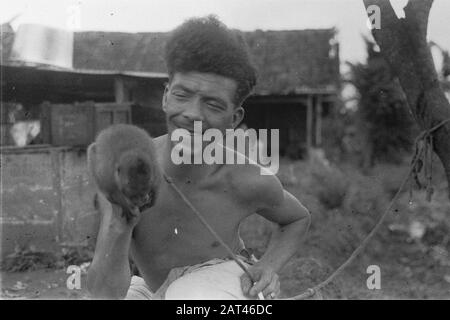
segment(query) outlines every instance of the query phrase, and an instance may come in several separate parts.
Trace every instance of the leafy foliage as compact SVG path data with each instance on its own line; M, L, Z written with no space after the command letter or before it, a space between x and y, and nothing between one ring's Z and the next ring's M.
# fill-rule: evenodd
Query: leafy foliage
M410 151L413 141L414 123L410 112L406 104L401 87L390 70L389 66L377 49L377 45L369 40L365 39L368 57L365 64L350 64L351 72L351 77L350 81L355 87L358 93L358 100L359 104L357 114L361 133L366 136L366 142L371 150L372 157L371 162L374 160L396 160L400 151Z
M22 272L31 270L35 270L43 268L52 268L56 267L57 263L57 259L55 254L51 252L39 251L32 247L16 247L14 252L8 255L2 262L1 269L5 271L14 272Z
M22 272L50 268L63 268L72 265L80 265L83 263L91 261L93 257L93 252L92 248L84 247L77 247L63 248L58 252L39 250L32 246L17 246L14 252L6 256L0 266L2 271L13 272Z

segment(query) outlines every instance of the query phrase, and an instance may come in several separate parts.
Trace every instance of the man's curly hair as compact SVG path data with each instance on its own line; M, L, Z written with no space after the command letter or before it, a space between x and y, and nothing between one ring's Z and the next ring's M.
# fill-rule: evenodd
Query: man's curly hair
M176 72L189 72L194 71L208 73L214 73L237 81L237 89L235 100L236 105L240 105L250 93L256 83L256 71L252 64L246 43L241 35L235 31L229 29L214 16L211 15L203 18L193 18L188 20L174 30L171 34L165 46L165 59L170 79Z

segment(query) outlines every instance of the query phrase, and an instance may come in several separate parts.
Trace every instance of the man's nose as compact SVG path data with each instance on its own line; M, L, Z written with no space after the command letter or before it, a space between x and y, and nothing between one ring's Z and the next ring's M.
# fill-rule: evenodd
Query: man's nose
M185 110L182 115L191 121L203 121L203 114L201 106L201 101L198 99L194 99Z

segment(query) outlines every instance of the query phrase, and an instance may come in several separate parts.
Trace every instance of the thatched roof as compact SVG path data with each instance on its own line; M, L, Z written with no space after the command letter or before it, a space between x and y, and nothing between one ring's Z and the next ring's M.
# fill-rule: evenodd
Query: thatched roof
M335 32L331 29L321 30L279 31L258 31L245 33L245 37L250 49L259 74L259 83L255 91L260 94L288 94L311 90L335 90L339 82L339 62L338 47L330 43L334 38Z
M267 31L244 32L244 36L248 44L258 71L258 84L255 90L257 94L288 94L314 90L332 91L336 89L339 79L339 58L337 46L330 43L336 33L332 28L323 30ZM163 59L163 49L167 33L138 33L132 34L122 33L84 32L75 34L74 67L94 69L92 68L130 70L139 70L165 72L165 65ZM334 50L335 56L330 58L330 53Z
M335 33L335 29L325 29L321 30L267 31L243 32L243 34L249 45L258 73L258 84L255 90L256 94L266 95L271 94L291 94L314 91L320 91L333 92L337 89L339 81L339 57L337 44L332 43ZM163 48L168 33L129 33L107 32L79 32L74 35L74 68L128 71L166 72L163 56Z
M145 71L160 72L166 72L163 57L163 50L166 37L164 33L140 33L92 32L74 33L74 68L98 69L109 70Z

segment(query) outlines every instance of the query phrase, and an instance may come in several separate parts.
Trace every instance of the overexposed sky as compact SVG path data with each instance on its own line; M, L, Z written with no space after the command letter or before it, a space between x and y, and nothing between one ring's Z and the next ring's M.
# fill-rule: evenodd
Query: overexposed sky
M212 13L218 15L221 20L230 27L248 31L257 29L270 30L307 29L336 27L341 50L340 55L342 61L362 61L365 57L365 50L361 35L370 33L366 26L366 16L362 0L0 0L0 23L4 23L16 15L20 14L13 24L14 28L23 23L37 23L60 28L70 28L78 31L89 30L140 32L168 31L180 24L186 19L193 16L200 16ZM450 50L450 0L435 0L430 15L428 37L446 49ZM395 8L400 10L407 0L391 0Z

